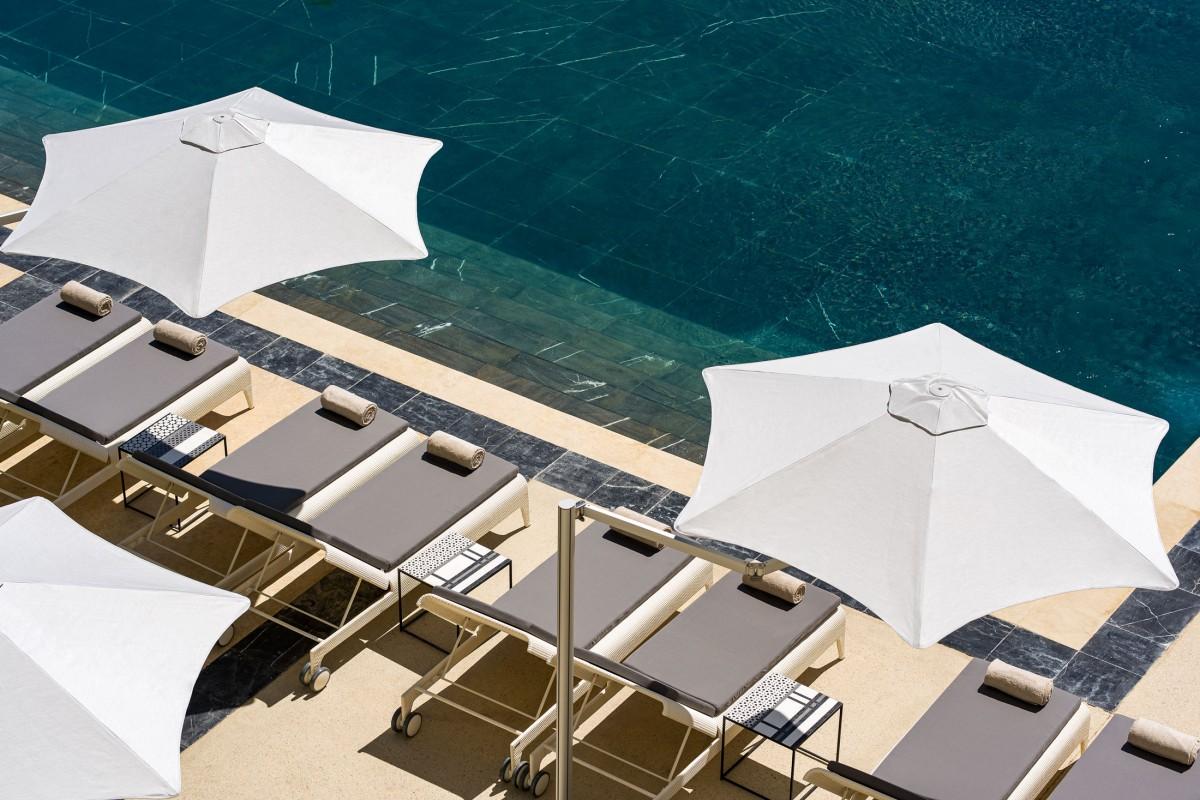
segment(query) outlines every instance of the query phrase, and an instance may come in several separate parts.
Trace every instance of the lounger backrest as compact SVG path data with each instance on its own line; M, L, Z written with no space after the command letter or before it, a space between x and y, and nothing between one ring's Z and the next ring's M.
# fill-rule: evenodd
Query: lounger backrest
M42 407L91 431L93 441L107 444L213 377L238 360L237 352L219 343L210 341L204 353L196 356L181 353L154 340L153 332L149 330L50 392L39 401Z
M31 306L0 326L0 388L7 400L23 394L133 326L142 318L138 312L120 303L114 303L110 313L100 318L62 302L56 292Z
M1124 800L1128 798L1152 798L1156 800L1195 800L1200 797L1200 763L1188 766L1164 759L1130 745L1127 740L1133 720L1128 716L1116 715L1107 724L1051 795L1051 800Z
M325 410L317 396L235 450L203 473L203 478L241 499L240 505L255 503L279 512L291 511L407 430L408 422L388 413L380 411L370 425L360 426Z
M1038 707L1029 705L982 685L988 662L976 658L967 665L873 772L879 778L924 794L946 800L969 796L972 800L1005 800L1067 725L1082 703L1078 697L1056 687L1048 704Z

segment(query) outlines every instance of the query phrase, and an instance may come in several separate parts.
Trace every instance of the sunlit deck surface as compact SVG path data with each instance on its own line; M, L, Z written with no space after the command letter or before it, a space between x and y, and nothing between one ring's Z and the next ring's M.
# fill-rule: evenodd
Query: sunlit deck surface
M389 728L402 692L439 660L442 654L396 629L390 613L329 657L334 679L320 695L307 692L296 679L308 641L250 615L238 622L236 643L215 651L200 678L184 733L184 798L407 797L415 798L528 796L496 780L509 735L439 703L428 706L421 735L407 740ZM1056 685L1089 700L1096 734L1112 711L1148 717L1200 733L1200 624L1192 620L1200 607L1200 444L1194 444L1156 483L1155 495L1162 536L1181 579L1181 589L1167 593L1114 590L1081 592L1012 607L975 623L925 651L911 649L880 621L850 603L847 658L838 662L832 649L801 679L846 704L843 761L872 768L958 673L971 655L996 658L1055 677ZM424 433L440 428L471 438L517 463L531 479L532 525L522 530L516 514L482 541L513 559L518 580L553 552L556 503L567 497L586 497L608 506L629 505L669 522L680 509L701 473L698 465L261 295L250 295L231 304L209 321L214 339L236 346L254 364L256 407L248 412L238 397L201 421L227 434L231 451L291 412L329 382L393 380L398 413ZM669 768L681 732L652 703L636 697L589 721L590 736L659 769ZM499 638L477 654L469 680L509 689L534 703L544 678L513 642ZM15 266L0 266L0 307L10 314L56 288L71 272L70 265L0 257ZM146 521L121 506L117 479L68 509L74 518L106 539L120 540ZM309 560L279 579L279 588L319 610L344 597L350 582ZM4 461L4 468L47 484L64 472L71 458L66 448L40 440ZM184 530L183 537L204 558L218 559L237 543L234 527L211 516ZM780 793L788 770L785 750L763 746L740 777ZM578 768L573 798L636 797L633 793ZM687 786L693 797L743 797L739 789L719 781L715 761ZM423 634L450 643L450 630L437 618L419 621ZM832 751L833 725L809 742L814 751ZM477 592L484 599L499 595L504 583L497 579ZM219 455L216 449L188 469L202 470ZM0 196L0 212L21 206ZM171 565L202 579L187 563Z

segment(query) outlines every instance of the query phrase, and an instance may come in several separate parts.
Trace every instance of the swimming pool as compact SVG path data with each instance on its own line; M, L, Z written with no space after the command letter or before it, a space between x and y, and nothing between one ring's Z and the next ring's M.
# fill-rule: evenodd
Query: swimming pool
M276 297L689 458L702 459L709 415L699 371L705 365L808 352L883 336L938 320L1037 369L1171 421L1158 465L1163 468L1200 434L1200 151L1195 130L1200 83L1200 19L1183 3L793 2L782 0L559 0L373 3L366 0L78 0L0 1L0 172L11 192L37 181L42 133L167 110L258 84L313 107L370 124L436 137L447 143L428 170L421 211L432 253L425 263L352 266L273 288Z

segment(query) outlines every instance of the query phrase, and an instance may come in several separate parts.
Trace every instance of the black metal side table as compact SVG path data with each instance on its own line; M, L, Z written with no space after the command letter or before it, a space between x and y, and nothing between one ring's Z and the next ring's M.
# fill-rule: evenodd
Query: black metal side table
M794 797L796 754L800 753L826 765L830 760L803 747L804 743L831 718L837 717L837 743L833 760L840 758L843 706L841 702L777 673L771 672L762 678L747 694L725 713L722 719L720 765L720 778L756 796L768 800L766 795L729 777L733 770L767 740L791 750L791 763L787 799ZM727 768L725 764L726 723L731 723L761 737Z
M451 532L443 535L412 556L399 567L400 573L429 586L435 586L463 594L467 594L507 568L508 586L513 587L513 569L511 559L459 534ZM399 629L443 652L448 652L441 646L413 632L408 626L427 613L422 609L414 609L406 615L401 594L399 600Z
M144 453L181 469L220 443L224 449L224 455L228 456L228 447L225 435L177 415L168 413L123 443L118 449L120 455L130 456L134 453ZM127 492L125 471L119 471L121 484L123 506L153 519L156 515L138 508L134 504L137 499L154 488L151 484L130 496ZM179 498L172 495L177 503Z

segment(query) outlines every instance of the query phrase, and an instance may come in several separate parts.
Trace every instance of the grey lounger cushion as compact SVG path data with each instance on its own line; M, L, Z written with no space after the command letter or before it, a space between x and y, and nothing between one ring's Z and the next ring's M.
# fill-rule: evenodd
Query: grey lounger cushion
M920 794L940 800L967 798L974 800L1002 800L1008 796L1061 731L1080 706L1080 699L1056 687L1047 706L1030 706L982 685L988 662L976 658L969 663L874 771L876 776Z
M84 436L102 444L108 443L235 362L239 354L226 346L210 341L204 353L198 356L185 355L154 340L152 331L148 331L48 394L35 407L48 411L47 417L55 421L71 421L74 425L67 426Z
M614 531L600 523L592 523L577 535L575 542L575 573L574 640L580 646L591 647L680 570L690 560L687 555L671 548L657 549ZM557 627L557 579L558 561L556 553L543 562L494 603L499 611L545 631L555 631ZM550 635L549 642L557 642L556 636Z
M478 469L469 471L427 454L421 446L395 462L329 509L311 520L312 536L385 572L389 572L440 534L517 476L518 467L490 453Z
M244 444L200 476L208 484L218 486L244 502L238 504L254 503L282 512L290 511L321 490L364 459L407 430L408 422L382 411L370 425L359 426L322 408L321 400L318 396Z
M895 800L934 800L881 779L874 775L835 761L828 763L827 768L829 772L859 784L869 789L882 793Z
M1113 717L1076 763L1051 796L1051 800L1125 800L1129 798L1153 798L1157 800L1195 800L1200 797L1200 763L1189 767L1156 756L1128 745L1127 739L1133 719L1118 715Z
M136 324L141 317L139 313L125 305L114 302L112 312L102 317L96 317L60 301L57 291L15 316L0 327L0 390L9 400L29 390Z
M802 601L795 606L745 587L739 574L729 573L673 619L623 662L625 667L653 682L652 688L672 687L680 702L711 716L727 708L798 644L834 614L840 603L836 595L809 585Z

